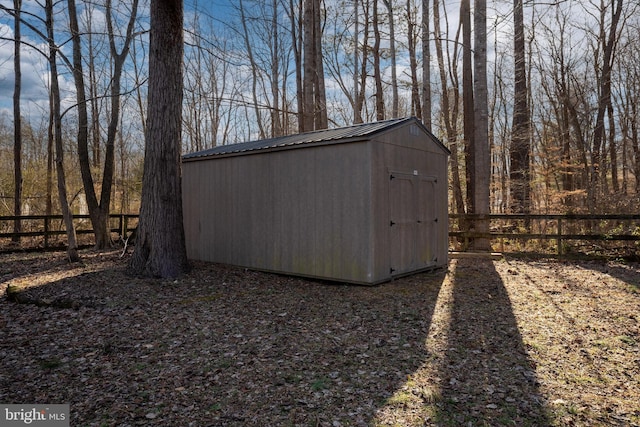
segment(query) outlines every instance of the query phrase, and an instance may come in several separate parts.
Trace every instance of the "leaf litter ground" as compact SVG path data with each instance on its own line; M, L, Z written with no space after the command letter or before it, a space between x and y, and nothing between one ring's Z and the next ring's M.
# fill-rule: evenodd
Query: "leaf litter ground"
M0 254L0 365L0 403L70 403L72 426L449 426L640 425L640 268L638 264L517 260L451 259L447 271L414 275L374 287L351 286L250 271L241 268L196 262L188 275L173 281L130 277L118 252L84 251L82 264L68 264L63 254Z

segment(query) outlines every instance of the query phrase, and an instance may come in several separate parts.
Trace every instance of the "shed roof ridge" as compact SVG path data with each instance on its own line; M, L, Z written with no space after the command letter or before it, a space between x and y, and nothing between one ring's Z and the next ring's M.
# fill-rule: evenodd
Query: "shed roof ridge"
M220 145L204 150L184 155L183 158L187 159L222 154L236 153L260 150L271 148L314 143L326 141L335 141L350 138L364 137L390 128L400 123L410 120L418 120L414 117L408 117L388 119L373 122L352 124L352 125L329 129L323 129L310 131L302 133L249 141L239 143Z

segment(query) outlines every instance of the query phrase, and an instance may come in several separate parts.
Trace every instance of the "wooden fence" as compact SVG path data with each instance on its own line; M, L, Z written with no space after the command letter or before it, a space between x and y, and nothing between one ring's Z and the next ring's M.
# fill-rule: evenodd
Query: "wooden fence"
M614 214L599 215L595 214L494 214L486 215L450 214L450 227L449 236L457 241L462 248L468 247L468 242L474 238L488 238L495 244L499 245L498 249L502 252L516 252L505 249L505 244L511 244L515 241L534 241L550 243L555 247L555 253L561 256L571 249L574 241L587 242L592 245L596 242L617 242L620 247L620 242L627 242L624 247L635 254L640 248L640 222L640 215ZM469 228L466 224L472 224L474 220L490 220L490 233L481 233Z
M0 250L5 249L6 243L17 236L21 238L30 238L35 239L28 245L37 248L47 249L52 247L52 243L55 237L66 234L62 215L28 215L19 217L21 220L21 232L17 233L13 233L13 227L16 216L0 216ZM118 236L127 236L135 227L134 223L137 225L138 214L110 214L110 231ZM89 215L74 215L73 218L79 240L84 235L92 235L93 231Z
M626 242L625 248L635 254L640 253L640 215L611 214L607 215L573 214L560 215L520 214L498 214L484 215L450 214L449 238L462 250L468 247L469 241L474 238L489 238L496 249L502 252L520 252L539 253L544 252L541 245L525 247L527 242L535 241L547 243L547 252L551 251L559 256L574 249L571 242ZM51 247L52 238L65 234L62 215L31 215L20 217L22 221L22 230L17 236L35 238L30 246L47 249ZM127 236L137 225L138 214L111 214L110 219L111 232L119 236ZM13 231L14 216L0 216L0 252L8 243L16 235ZM76 232L79 236L93 234L89 215L75 215L74 220L77 228ZM490 221L490 233L480 233L466 226L478 219L485 219ZM513 242L522 242L520 247Z

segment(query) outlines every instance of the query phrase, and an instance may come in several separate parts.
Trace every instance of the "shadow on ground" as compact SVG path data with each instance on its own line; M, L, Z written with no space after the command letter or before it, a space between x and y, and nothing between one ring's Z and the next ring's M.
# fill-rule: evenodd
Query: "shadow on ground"
M39 300L54 300L62 294L71 301L69 308L13 303L4 298L0 302L0 325L3 329L0 356L4 366L0 375L0 402L70 403L73 425L190 425L235 426L294 425L309 426L368 425L376 411L425 360L424 345L444 273L420 274L375 287L333 285L209 264L198 264L192 273L180 280L162 282L131 278L118 269L91 272L38 286L36 294Z
M545 409L545 402L541 395L533 361L528 355L518 328L509 297L500 276L495 269L493 261L486 259L460 259L455 261L451 271L452 283L451 320L449 324L447 351L439 370L443 380L441 399L436 417L439 425L455 426L466 425L492 425L544 426L549 424Z

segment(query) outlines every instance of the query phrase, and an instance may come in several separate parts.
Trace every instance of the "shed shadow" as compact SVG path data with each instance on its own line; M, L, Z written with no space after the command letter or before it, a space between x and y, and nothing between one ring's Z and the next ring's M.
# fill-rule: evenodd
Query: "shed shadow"
M200 262L192 272L179 280L161 282L148 279L132 279L121 269L93 271L77 276L51 281L28 291L35 301L54 301L43 308L1 301L7 324L22 324L21 329L9 330L0 346L7 370L0 376L0 396L7 400L19 396L21 401L63 401L71 403L73 424L102 424L186 425L206 420L212 426L311 425L369 425L375 412L425 361L424 341L429 331L437 297L445 276L444 272L416 274L374 287L329 284ZM24 336L38 336L38 347L24 346ZM44 391L40 385L43 376L58 379ZM96 399L87 399L86 390L102 390ZM61 296L71 295L71 304L56 304ZM42 321L28 322L36 313Z
M452 272L452 292L451 317L448 333L448 348L439 372L442 379L441 398L436 417L439 425L498 425L543 426L551 424L545 409L545 402L540 392L535 363L528 355L513 312L511 302L502 280L490 259L458 259Z

